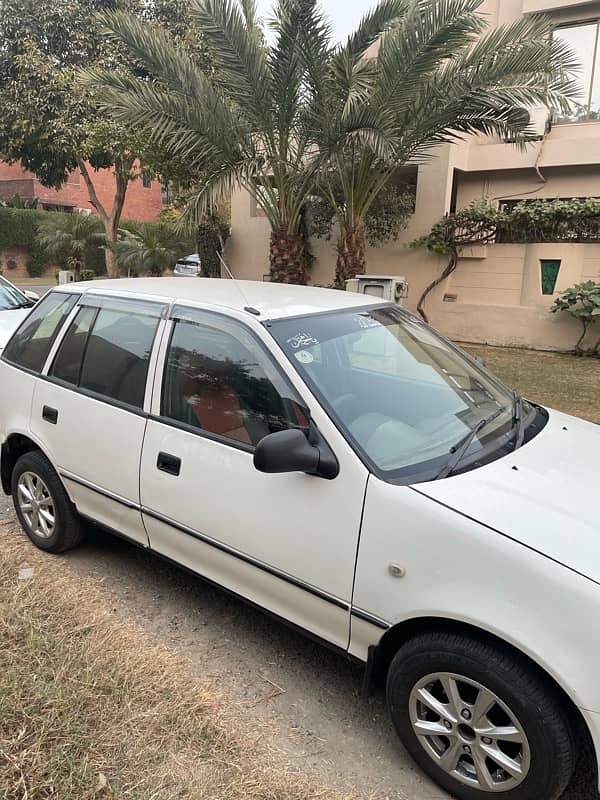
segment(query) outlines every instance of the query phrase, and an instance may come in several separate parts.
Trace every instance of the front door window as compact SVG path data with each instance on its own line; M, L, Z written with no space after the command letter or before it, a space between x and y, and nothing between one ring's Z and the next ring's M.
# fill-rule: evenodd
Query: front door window
M211 317L205 316L202 322L182 318L175 321L166 363L161 406L161 416L235 444L253 447L265 436L270 433L291 428L307 428L308 420L300 400L275 367L268 355L249 332L233 321L223 320L211 322Z

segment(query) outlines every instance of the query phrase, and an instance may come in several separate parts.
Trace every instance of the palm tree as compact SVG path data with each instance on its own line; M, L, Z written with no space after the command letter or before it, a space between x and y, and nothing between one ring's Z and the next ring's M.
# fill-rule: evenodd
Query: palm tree
M100 15L106 34L125 47L153 79L141 79L122 73L90 69L82 77L87 86L97 89L99 101L116 120L140 129L170 157L188 162L191 174L204 174L205 179L188 206L197 221L235 187L244 187L265 214L271 226L270 263L272 280L305 283L306 275L301 220L306 200L312 193L320 162L307 101L318 86L322 66L332 49L330 29L314 0L278 0L270 23L273 36L272 45L256 21L254 0L242 0L240 7L234 0L190 0L189 12L210 53L211 73L204 71L193 55L178 48L167 32L120 11ZM361 55L393 21L405 4L404 0L384 0L376 13L367 19L369 31L363 30L355 46Z
M164 152L189 163L191 173L207 176L189 207L199 215L210 209L218 198L238 186L245 188L264 211L271 225L270 263L272 279L303 283L306 278L300 229L303 208L317 186L330 194L336 208L339 233L336 284L365 270L365 218L376 198L401 166L427 159L438 145L472 133L497 134L522 146L532 135L527 107L542 104L564 110L577 88L569 75L576 65L566 46L552 37L550 20L530 15L511 25L485 32L485 19L477 13L484 0L384 0L367 15L342 47L332 44L331 32L315 0L278 0L271 23L275 42L268 44L256 22L254 0L196 0L190 0L190 14L210 51L212 67L210 74L200 68L193 56L177 48L166 32L121 12L102 14L103 27L119 46L125 45L153 79L105 71L87 71L84 81L98 90L101 103L118 121L141 128ZM333 188L341 186L344 203L336 203ZM367 57L377 41L379 45L376 57Z
M79 213L47 212L38 224L37 235L38 243L48 256L56 261L71 264L77 262L85 269L86 259L92 250L102 247L105 242L104 229L101 220L95 215L87 215Z
M399 167L428 159L439 145L475 133L494 134L521 147L536 135L530 125L529 107L543 105L561 110L569 108L569 99L577 93L571 74L577 66L567 46L552 37L551 20L533 14L510 25L487 30L484 16L477 13L484 0L407 0L395 24L382 35L376 57L365 59L364 41L355 34L343 48L334 49L327 60L306 50L312 84L310 114L321 157L322 181L336 207L339 230L336 283L341 288L347 279L365 271L365 218L384 187L391 181ZM333 188L341 185L344 201L336 203Z
M129 274L142 274L161 275L165 269L172 268L180 257L189 254L191 250L195 248L195 243L178 235L173 226L164 224L142 224L132 229L120 229L119 238L111 247L115 253L118 266Z

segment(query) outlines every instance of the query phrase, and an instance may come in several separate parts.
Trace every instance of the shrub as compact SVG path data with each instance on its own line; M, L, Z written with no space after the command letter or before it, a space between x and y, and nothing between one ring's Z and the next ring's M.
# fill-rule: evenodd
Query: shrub
M91 269L82 269L80 273L80 281L86 281L93 280L97 277L95 271Z
M566 311L578 320L582 326L582 333L575 346L575 352L580 355L600 355L600 337L591 349L585 349L581 346L590 326L600 322L600 284L593 281L586 281L564 291L555 301L550 310L555 313L559 311Z

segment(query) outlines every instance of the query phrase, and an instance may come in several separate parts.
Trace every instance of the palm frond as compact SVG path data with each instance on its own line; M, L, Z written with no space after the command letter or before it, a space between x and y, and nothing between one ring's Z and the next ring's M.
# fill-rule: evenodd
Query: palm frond
M362 17L357 28L348 38L346 44L339 50L354 62L365 55L367 51L384 33L400 21L409 9L411 4L411 0L382 0L375 7Z
M403 16L401 21L383 36L377 58L379 73L379 95L374 99L375 104L387 103L398 110L409 107L412 100L437 73L444 63L471 46L483 29L485 23L480 15L476 13L483 0L412 0L409 11Z
M245 115L264 131L273 128L271 105L272 80L268 63L267 52L261 40L248 25L235 0L191 0L189 9L190 17L196 22L210 52L212 64L216 72L216 79L221 89L236 105L244 110Z
M173 156L190 160L190 167L201 169L214 164L216 160L231 160L239 157L245 146L253 147L246 122L213 96L205 103L193 100L158 84L140 80L128 73L91 69L82 73L82 79L89 88L96 90L97 102L110 113L113 118L123 125L134 125Z

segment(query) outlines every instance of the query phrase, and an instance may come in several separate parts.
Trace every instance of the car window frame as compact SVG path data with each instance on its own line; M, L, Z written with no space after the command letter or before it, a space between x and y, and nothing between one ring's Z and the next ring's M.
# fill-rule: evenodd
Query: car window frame
M158 353L164 333L166 321L172 301L164 298L147 298L143 296L128 296L81 292L78 300L64 322L59 334L53 343L41 373L37 374L43 380L83 396L146 418L149 416L151 399ZM157 317L158 321L149 355L142 408L76 385L49 374L64 340L72 324L82 308L94 307L99 311L103 309L112 310L121 310L126 309L131 305L159 306L161 310Z
M269 362L289 391L292 398L296 397L309 422L313 421L310 406L286 373L274 354L256 332L240 318L223 312L192 305L188 305L180 300L174 300L170 309L157 359L155 380L149 419L162 424L226 446L253 455L257 446L238 441L184 422L162 415L162 399L169 354L177 320L199 324L209 324L213 321L212 327L219 329L213 320L223 320L230 326L237 327L251 337L262 354Z

